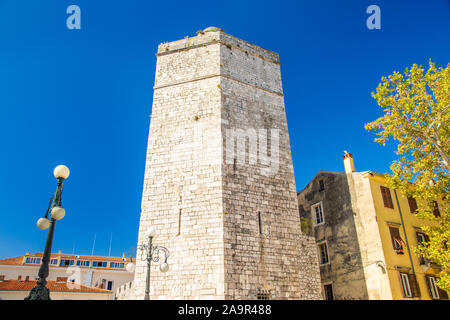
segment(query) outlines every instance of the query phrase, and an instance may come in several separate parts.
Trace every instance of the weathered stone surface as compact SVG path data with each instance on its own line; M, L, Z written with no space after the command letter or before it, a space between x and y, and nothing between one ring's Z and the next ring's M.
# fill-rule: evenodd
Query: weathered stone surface
M271 299L321 299L317 252L312 238L301 233L288 131L285 112L278 55L214 29L194 37L159 45L156 75L145 174L138 242L143 244L145 231L153 225L158 233L153 242L168 248L171 254L169 258L170 270L162 274L154 263L151 272L150 295L152 299L256 299L261 292L269 293ZM247 157L230 162L227 157L234 147L227 138L227 132L259 132L257 143L244 145ZM140 260L138 251L133 298L142 299L145 287L146 263ZM261 150L266 151L272 161L265 164L261 157ZM258 149L259 153L248 152Z
M357 300L392 299L387 275L381 271L378 262L385 265L385 259L383 252L369 181L365 176L367 172L354 172L346 173L320 171L298 195L299 208L301 217L314 222L314 213L311 207L321 202L323 211L324 223L309 227L307 233L315 238L318 244L326 240L329 262L320 266L321 280L322 284L332 284L335 300L344 300L353 299ZM324 188L320 189L320 181L322 181Z

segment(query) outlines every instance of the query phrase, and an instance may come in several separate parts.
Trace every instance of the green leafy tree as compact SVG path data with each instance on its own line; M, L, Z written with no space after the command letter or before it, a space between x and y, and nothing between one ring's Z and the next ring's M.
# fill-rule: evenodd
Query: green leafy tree
M372 95L384 112L383 116L372 122L365 125L366 131L376 130L378 136L374 141L384 146L390 138L396 140L398 159L391 164L392 174L386 175L388 187L400 190L404 195L418 199L419 207L417 214L420 218L435 221L432 227L422 226L423 231L429 236L429 241L416 249L416 253L438 264L442 270L437 284L442 290L450 291L450 197L449 193L450 185L449 169L450 137L450 64L445 68L437 68L431 60L427 71L415 64L403 74L395 72L387 77L382 77L382 81ZM439 205L440 217L434 212L434 200L438 201Z

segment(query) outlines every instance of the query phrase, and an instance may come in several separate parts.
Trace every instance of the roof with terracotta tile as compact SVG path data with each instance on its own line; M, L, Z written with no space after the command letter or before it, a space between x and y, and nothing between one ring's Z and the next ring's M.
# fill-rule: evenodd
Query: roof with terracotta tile
M111 291L104 289L92 287L87 286L79 284L72 284L65 282L48 281L46 286L50 291L59 292L78 292L101 293L106 293L110 295ZM37 281L33 280L26 281L24 280L0 280L0 291L29 291L36 286Z

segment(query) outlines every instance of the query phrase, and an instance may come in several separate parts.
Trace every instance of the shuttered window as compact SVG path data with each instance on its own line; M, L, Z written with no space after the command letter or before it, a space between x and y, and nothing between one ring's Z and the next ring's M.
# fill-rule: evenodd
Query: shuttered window
M399 275L400 285L403 297L408 298L419 297L421 296L420 291L420 289L415 275L403 272L399 272L398 275Z
M427 285L431 299L437 299L445 300L449 299L448 294L445 290L440 289L436 284L436 280L437 278L430 276L425 276Z
M389 226L389 229L391 237L393 247L399 254L399 251L403 251L403 241L401 237L400 236L399 228L395 227Z
M432 299L439 299L439 295L437 285L436 287L435 279L434 277L426 276L427 284L429 291L429 293Z
M439 295L441 300L443 299L448 300L449 298L448 293L446 291L439 288L438 289Z
M411 288L410 286L408 274L404 273L399 273L400 281L403 297L412 297Z
M429 242L429 236L422 232L416 232L417 241L418 245L422 245L425 242Z
M440 213L438 205L439 204L435 201L433 201L433 215L436 217L440 217Z
M420 291L420 289L415 275L413 274L408 274L408 279L410 284L412 297L419 297L421 296Z
M381 193L383 201L384 206L388 208L394 209L393 203L390 190L389 188L382 186L380 186Z
M412 198L413 197L408 197L408 202L410 210L411 213L414 214L416 213L416 211L418 208L416 199Z

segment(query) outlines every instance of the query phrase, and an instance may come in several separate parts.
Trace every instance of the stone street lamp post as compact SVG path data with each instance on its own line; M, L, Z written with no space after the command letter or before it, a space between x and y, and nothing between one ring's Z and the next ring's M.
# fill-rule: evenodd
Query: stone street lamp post
M39 278L35 287L31 290L29 294L24 300L50 300L50 291L46 286L47 282L46 279L49 273L49 264L52 246L53 237L56 220L62 219L65 215L65 210L61 204L61 200L63 185L63 181L69 176L70 172L68 168L63 165L59 165L54 170L54 175L57 180L57 188L55 194L51 197L47 211L44 217L40 218L37 223L38 228L42 230L49 229L46 242L41 265L38 274ZM48 217L49 211L51 216L49 220Z

